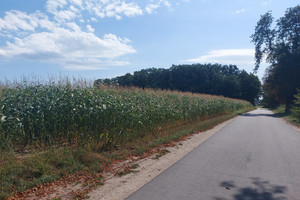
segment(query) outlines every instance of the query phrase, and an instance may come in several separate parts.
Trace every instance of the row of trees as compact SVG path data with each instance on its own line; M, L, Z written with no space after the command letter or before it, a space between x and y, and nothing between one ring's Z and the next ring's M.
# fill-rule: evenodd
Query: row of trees
M267 12L266 14L262 15L255 28L255 32L251 37L252 41L255 45L255 51L256 64L255 71L259 68L260 64L264 57L270 65L267 70L263 82L264 102L269 106L275 106L279 104L286 104L286 112L289 112L290 108L294 104L295 96L297 92L297 88L300 88L300 6L298 5L287 9L285 15L277 20L275 26L272 25L274 19L272 16L271 12Z
M204 64L206 65L198 64L191 65L174 65L168 69L161 69L154 68L144 69L140 71L137 71L132 74L128 73L125 75L110 79L100 79L96 80L95 84L115 84L121 86L131 87L131 86L143 88L165 89L170 90L176 90L186 92L201 93L217 95L222 95L226 97L237 98L246 100L254 104L257 99L260 92L260 82L257 76L240 70L234 65Z

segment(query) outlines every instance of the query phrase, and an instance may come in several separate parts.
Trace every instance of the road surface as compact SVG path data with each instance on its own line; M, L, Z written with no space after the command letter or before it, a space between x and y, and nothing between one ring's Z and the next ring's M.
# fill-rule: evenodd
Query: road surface
M276 117L269 111L265 109L258 109L238 117L212 137L200 145L194 150L144 186L126 199L128 200L232 200L300 200L300 133L281 119Z

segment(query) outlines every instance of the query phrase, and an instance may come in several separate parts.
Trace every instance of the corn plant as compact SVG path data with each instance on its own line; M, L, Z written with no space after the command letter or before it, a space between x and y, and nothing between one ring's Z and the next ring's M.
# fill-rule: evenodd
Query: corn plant
M13 146L24 146L31 145L48 146L60 144L84 144L91 141L101 144L106 148L110 148L118 144L133 138L142 137L148 134L155 134L164 126L174 126L177 124L199 120L203 120L230 113L245 107L252 106L248 102L220 97L187 93L164 91L144 90L133 88L98 88L81 85L74 85L69 84L20 84L13 86L2 88L0 91L0 115L1 119L0 126L0 146L12 140Z

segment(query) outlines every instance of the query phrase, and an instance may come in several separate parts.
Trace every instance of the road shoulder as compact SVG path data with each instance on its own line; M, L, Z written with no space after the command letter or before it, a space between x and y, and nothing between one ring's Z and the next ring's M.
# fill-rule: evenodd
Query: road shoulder
M104 185L94 190L87 195L90 199L113 200L117 200L124 199L150 181L172 165L208 139L230 123L230 122L236 118L233 118L218 125L212 129L192 135L187 139L183 141L178 142L174 147L167 147L166 149L168 153L160 158L156 159L156 155L134 162L138 168L135 169L136 173L130 173L126 175L122 176L112 176L106 180ZM133 165L133 161L126 161L129 162Z

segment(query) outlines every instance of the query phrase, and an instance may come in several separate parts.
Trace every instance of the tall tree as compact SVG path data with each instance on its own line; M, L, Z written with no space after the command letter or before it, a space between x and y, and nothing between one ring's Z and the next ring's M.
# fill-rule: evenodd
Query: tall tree
M271 12L267 12L266 14L262 15L255 28L255 32L251 37L252 41L255 45L255 58L256 62L255 71L259 68L261 62L264 56L266 56L266 61L271 64L264 78L264 94L270 98L274 98L270 101L281 103L286 105L286 111L288 112L290 108L298 88L300 88L300 11L300 7L298 4L296 7L288 8L284 16L277 20L276 25L273 29L272 26L273 18Z

